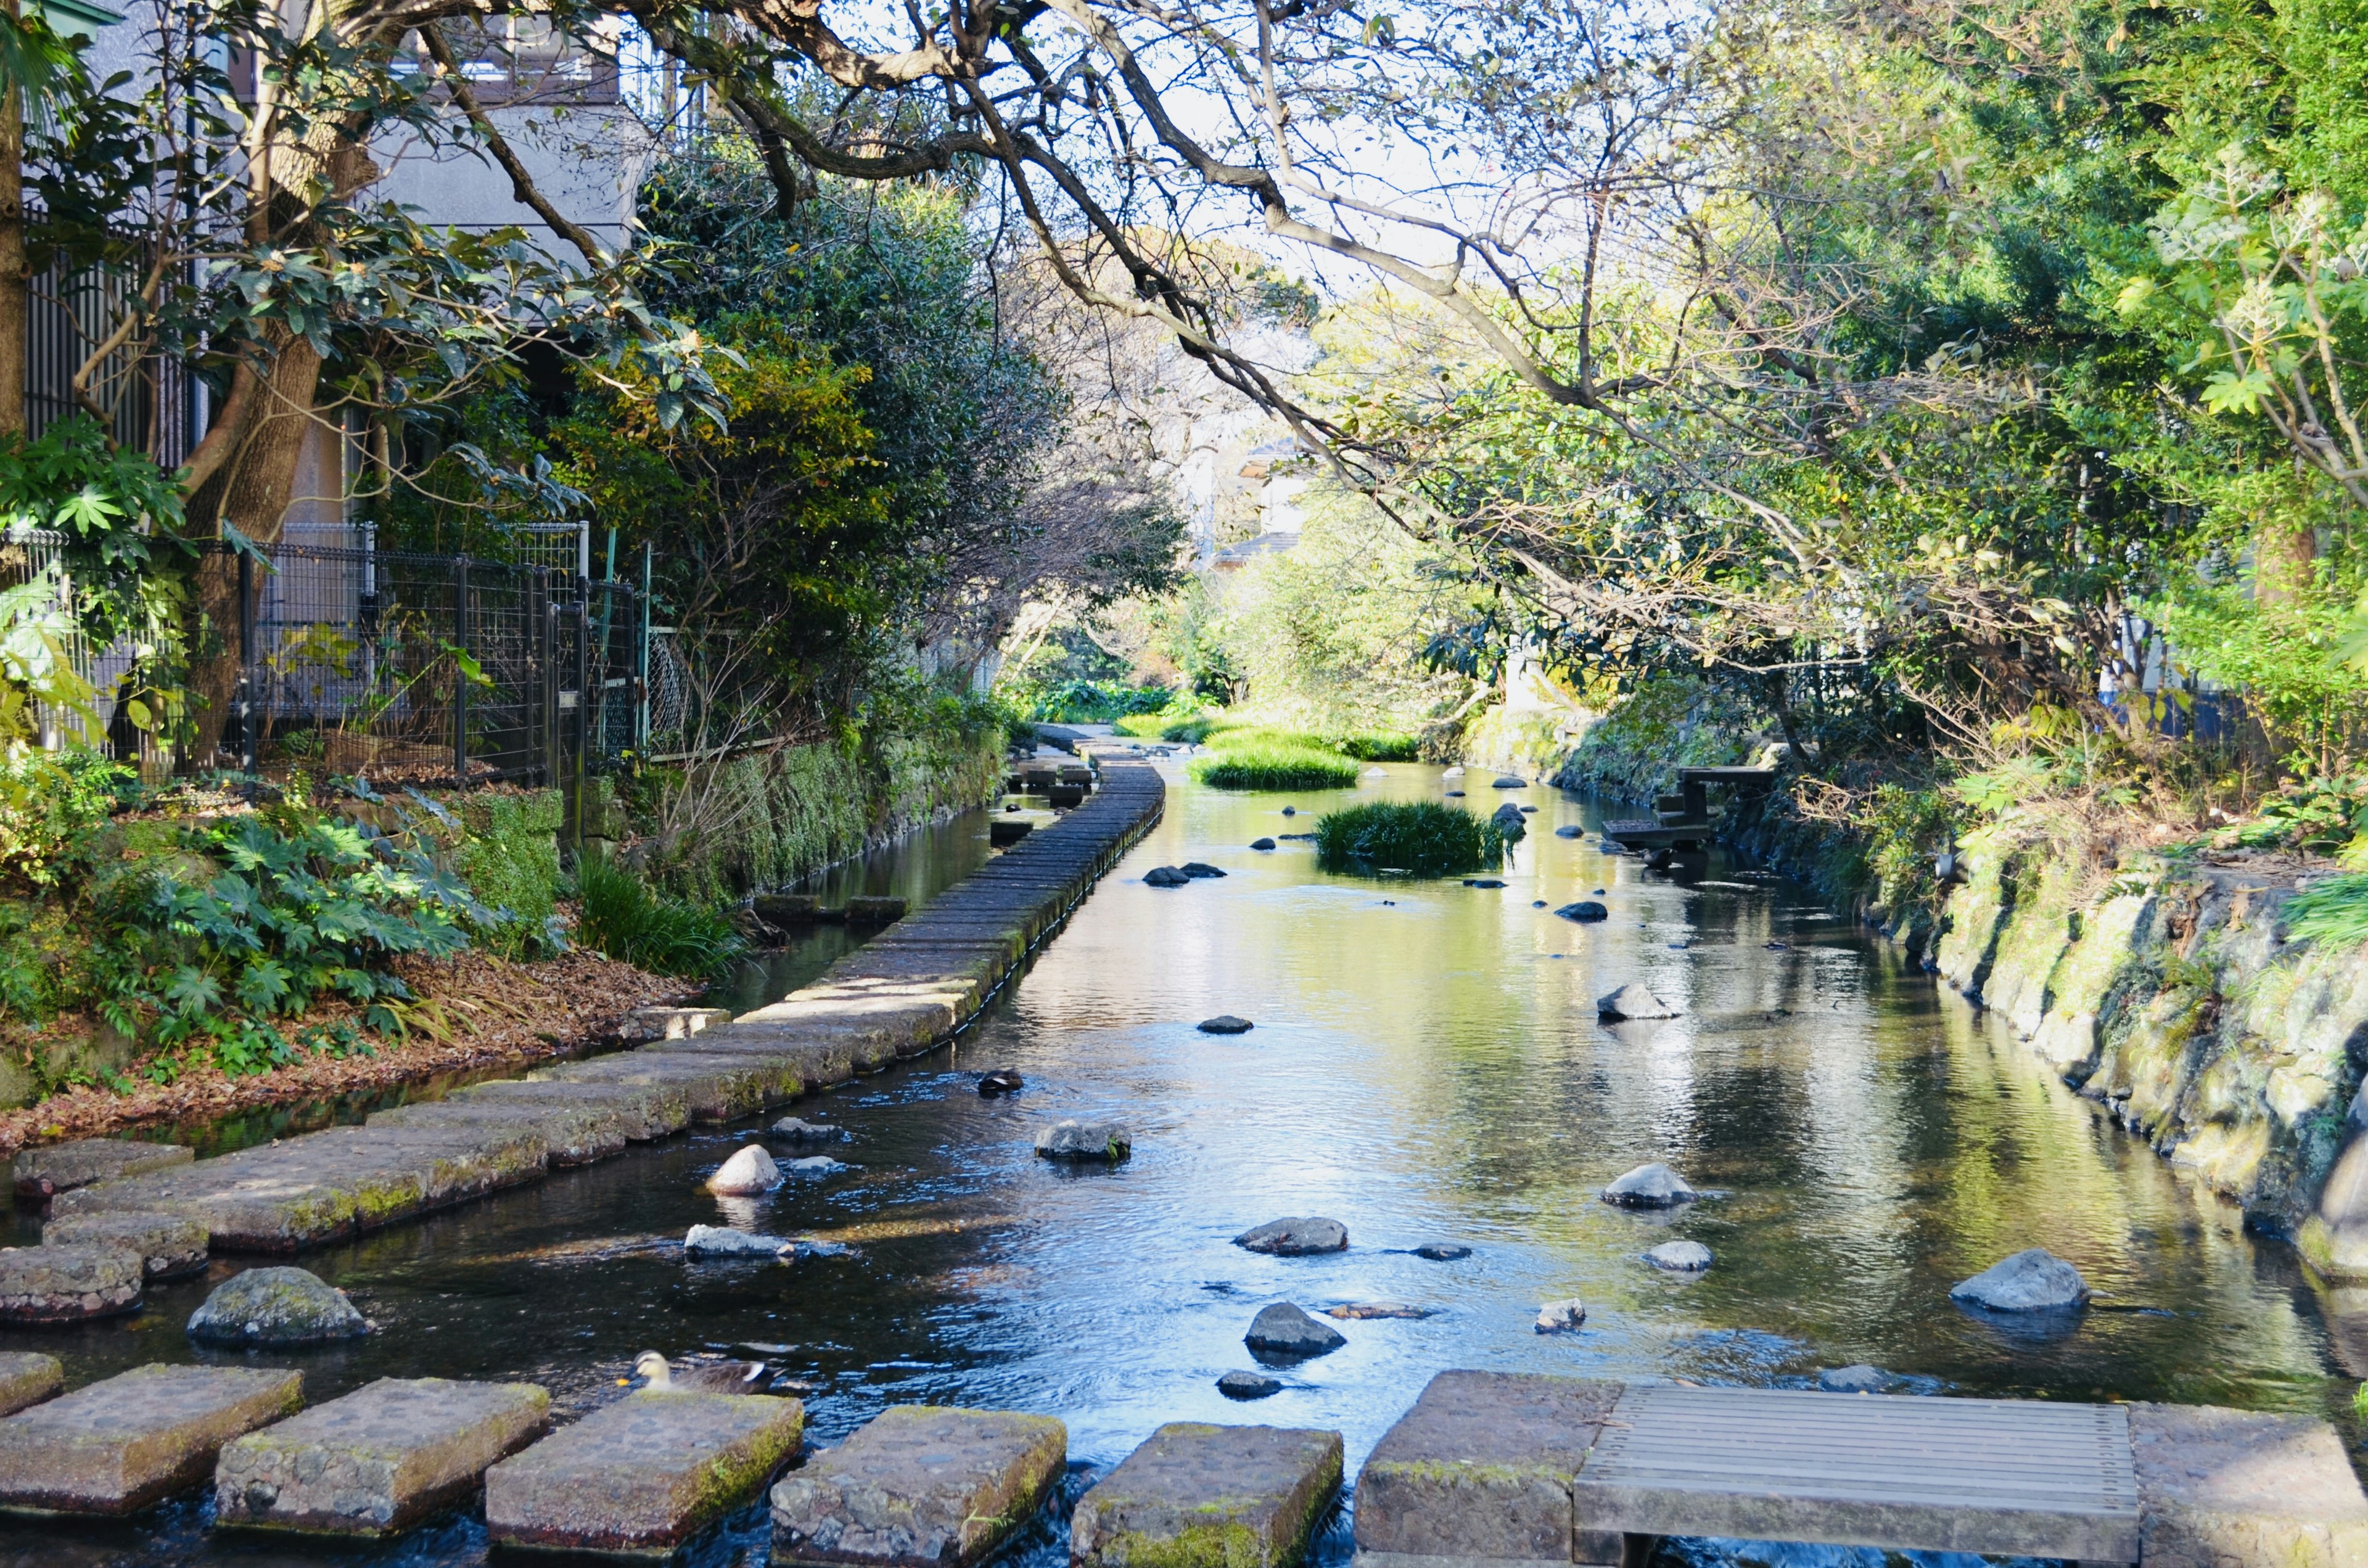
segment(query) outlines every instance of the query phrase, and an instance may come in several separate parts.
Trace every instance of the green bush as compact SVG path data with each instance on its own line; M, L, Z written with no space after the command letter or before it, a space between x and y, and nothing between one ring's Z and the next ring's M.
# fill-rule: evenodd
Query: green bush
M725 915L707 906L666 896L627 870L601 860L585 864L577 877L581 906L577 932L578 941L609 957L657 973L688 978L713 978L724 971L746 950L746 944Z
M72 877L79 851L117 810L134 801L142 792L133 770L88 751L72 750L61 753L30 751L12 759L0 759L0 883L15 882L40 892Z
M1194 759L1188 769L1192 778L1205 786L1236 790L1303 790L1353 787L1360 771L1356 762L1335 752L1258 740L1239 745L1229 744Z
M2284 905L2283 915L2289 940L2309 941L2329 949L2351 948L2368 941L2368 872L2332 876L2315 881L2295 893Z
M1315 841L1319 867L1334 872L1369 872L1386 868L1427 877L1456 875L1501 866L1508 842L1505 833L1493 823L1435 802L1373 802L1324 814L1316 824Z
M1351 757L1368 761L1409 762L1419 760L1418 739L1412 734L1388 731L1364 731L1349 733L1338 743L1339 748Z
M1157 713L1168 708L1174 694L1163 687L1130 687L1120 683L1079 679L1043 687L1034 695L1030 716L1039 721L1059 723L1110 722L1130 716Z

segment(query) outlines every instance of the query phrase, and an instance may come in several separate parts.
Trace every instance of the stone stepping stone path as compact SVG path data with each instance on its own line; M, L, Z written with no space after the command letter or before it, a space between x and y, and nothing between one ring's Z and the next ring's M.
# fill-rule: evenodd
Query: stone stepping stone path
M1426 1568L1417 1559L1486 1560L1513 1564L1621 1562L1621 1539L1576 1531L1571 1483L1621 1393L1622 1383L1536 1375L1451 1371L1440 1374L1368 1456L1357 1481L1354 1536L1359 1559L1370 1568Z
M1292 1568L1304 1559L1314 1532L1338 1491L1343 1471L1343 1439L1338 1431L1174 1423L1161 1427L1082 1498L1072 1519L1071 1563L1096 1568Z
M381 1379L352 1393L231 1442L223 1449L214 1473L219 1525L374 1537L394 1534L470 1496L488 1467L541 1437L548 1426L549 1394L535 1384Z
M60 1324L117 1315L132 1311L140 1302L145 1278L142 1254L118 1244L77 1244L0 1249L0 1325Z
M155 1210L130 1210L119 1212L101 1212L52 1220L42 1228L42 1251L71 1245L99 1245L132 1251L142 1256L145 1278L150 1282L180 1278L204 1271L209 1258L209 1234L205 1224L188 1216Z
M0 1421L0 1506L114 1517L134 1512L203 1481L212 1471L221 1449L233 1439L294 1413L302 1403L302 1377L293 1370L150 1364L36 1405Z
M484 1511L489 1536L496 1545L616 1552L656 1552L673 1547L746 1499L800 1449L803 1429L803 1405L792 1398L644 1390L604 1408L485 1471Z
M993 1552L1039 1508L1064 1473L1067 1429L1053 1417L945 1407L892 1406L839 1446L817 1455L772 1488L773 1561L968 1568Z
M0 1352L0 1418L57 1396L63 1389L63 1365L53 1357L33 1352Z
M186 1146L113 1139L90 1139L20 1151L13 1160L14 1187L19 1201L39 1204L61 1192L103 1180L124 1177L191 1162L195 1153Z

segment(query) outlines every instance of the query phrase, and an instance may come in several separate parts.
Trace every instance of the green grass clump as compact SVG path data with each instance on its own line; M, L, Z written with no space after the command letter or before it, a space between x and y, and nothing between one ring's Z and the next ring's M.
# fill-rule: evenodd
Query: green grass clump
M1411 762L1418 760L1418 741L1414 735L1397 732L1377 730L1354 732L1338 741L1338 748L1352 757L1366 761Z
M2328 948L2350 948L2368 941L2368 871L2330 877L2315 882L2294 894L2283 906L2288 936L2291 940L2314 942Z
M1165 731L1174 722L1162 713L1153 712L1124 715L1113 721L1112 726L1115 733L1139 738L1165 738Z
M747 946L727 917L717 911L660 893L631 872L604 861L586 861L577 877L581 905L577 940L610 957L656 973L688 978L712 978L724 971Z
M1260 740L1236 744L1228 743L1193 760L1189 770L1195 781L1215 788L1241 790L1297 790L1354 787L1360 774L1357 763L1340 754L1321 749Z
M1324 814L1315 826L1318 866L1330 871L1366 872L1387 867L1427 877L1455 875L1497 867L1502 861L1508 843L1505 834L1492 823L1461 810L1431 802L1403 803L1373 802Z

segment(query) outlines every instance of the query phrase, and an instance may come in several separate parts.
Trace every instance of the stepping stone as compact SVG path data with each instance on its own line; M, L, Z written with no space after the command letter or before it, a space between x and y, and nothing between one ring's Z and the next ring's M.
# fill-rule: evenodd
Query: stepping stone
M1283 1386L1281 1381L1266 1373L1243 1370L1232 1370L1221 1376L1217 1382L1218 1391L1227 1398L1238 1401L1248 1401L1261 1399L1281 1392Z
M2149 1568L2214 1568L2226 1563L2277 1564L2281 1568L2345 1568L2368 1561L2368 1505L2336 1430L2324 1420L2300 1415L2138 1403L2129 1405L2132 1447L2143 1519L2145 1561Z
M1196 1028L1201 1032L1218 1035L1236 1035L1247 1032L1254 1028L1253 1021L1230 1015L1221 1015L1202 1021Z
M1676 1240L1655 1246L1644 1254L1645 1260L1656 1268L1674 1273L1693 1274L1707 1270L1713 1261L1711 1250L1702 1244L1689 1240Z
M1613 1206L1635 1209L1667 1209L1695 1200L1699 1195L1684 1179L1665 1164L1656 1162L1636 1166L1616 1178L1600 1194L1603 1201Z
M52 1398L63 1391L62 1364L53 1357L33 1352L0 1352L0 1417Z
M1345 1337L1328 1324L1318 1322L1292 1302L1277 1302L1263 1308L1255 1317L1244 1341L1252 1351L1275 1358L1307 1358L1330 1353L1347 1343Z
M489 1538L499 1545L607 1551L655 1552L668 1550L738 1504L797 1453L803 1437L803 1405L794 1398L642 1390L493 1466L486 1473L484 1507Z
M1577 1531L1571 1483L1623 1388L1617 1382L1528 1375L1449 1370L1435 1377L1413 1407L1386 1433L1366 1460L1357 1481L1354 1536L1359 1561L1371 1568L1417 1568L1442 1559L1526 1565L1620 1562L1622 1540L1618 1533Z
M774 1562L931 1564L939 1568L967 1568L991 1553L1029 1519L1057 1483L1066 1465L1066 1430L1054 1417L945 1407L892 1406L837 1448L825 1450L775 1485L770 1494Z
M618 1106L541 1096L532 1102L493 1098L458 1098L406 1105L371 1115L368 1125L381 1129L490 1129L505 1126L529 1129L543 1137L552 1167L569 1167L594 1163L621 1153L628 1142L628 1118Z
M295 1413L302 1404L302 1376L291 1370L151 1364L76 1391L0 1421L0 1506L103 1515L132 1513L205 1480L225 1443Z
M130 1312L139 1304L145 1275L141 1253L117 1244L0 1248L0 1324L55 1324L108 1317Z
M103 1212L53 1219L43 1226L44 1245L103 1245L128 1249L142 1256L145 1278L151 1281L178 1278L204 1271L209 1258L208 1227L195 1219L162 1210L131 1210L120 1212Z
M523 1080L497 1080L472 1085L457 1092L447 1104L518 1103L546 1107L571 1106L612 1112L620 1119L624 1137L631 1142L651 1142L679 1131L690 1122L688 1094L677 1085L576 1082L532 1077Z
M1339 1488L1343 1464L1342 1437L1335 1431L1171 1423L1160 1428L1081 1499L1072 1520L1071 1563L1112 1568L1290 1568L1303 1560L1313 1532Z
M549 1394L538 1386L429 1380L383 1380L230 1443L222 1451L215 1473L218 1524L376 1537L397 1532L470 1496L489 1466L540 1437L548 1426Z
M109 1139L92 1139L20 1151L13 1161L14 1187L19 1199L37 1203L63 1191L107 1180L190 1163L195 1153L186 1146Z
M1285 1256L1296 1256L1346 1251L1349 1236L1343 1222L1325 1217L1287 1217L1256 1226L1233 1238L1234 1244L1254 1253Z

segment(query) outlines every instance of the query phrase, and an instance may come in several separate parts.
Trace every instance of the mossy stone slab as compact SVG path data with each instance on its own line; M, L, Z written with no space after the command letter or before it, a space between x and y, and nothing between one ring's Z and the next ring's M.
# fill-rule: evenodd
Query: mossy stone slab
M549 1394L532 1384L469 1382L433 1379L383 1380L225 1446L214 1471L220 1525L375 1537L400 1531L471 1494L487 1468L541 1436L548 1426Z
M150 1364L33 1407L0 1421L0 1507L98 1515L130 1514L203 1480L212 1470L222 1447L237 1437L294 1413L302 1404L302 1375L289 1370Z
M1609 1563L1621 1562L1621 1539L1616 1533L1576 1531L1571 1483L1624 1386L1618 1382L1535 1375L1448 1370L1434 1378L1412 1408L1382 1437L1361 1468L1357 1484L1354 1537L1360 1561L1383 1568L1401 1558L1450 1559L1504 1563Z
M771 1490L775 1561L856 1563L909 1568L967 1568L994 1551L1042 1505L1062 1473L1066 1459L1066 1427L1056 1418L951 1407L892 1406L837 1448L817 1455Z
M55 1357L31 1352L0 1352L0 1417L7 1415L58 1395L63 1389L63 1367Z
M2368 1503L2334 1427L2311 1416L2140 1403L2129 1406L2132 1446L2140 1498L2143 1558L2146 1568L2222 1568L2231 1563L2294 1568L2354 1568L2368 1562Z
M501 1545L662 1555L749 1495L800 1449L803 1428L803 1405L794 1398L642 1390L489 1469L485 1482L485 1516L490 1538Z
M443 1100L406 1105L371 1115L367 1125L381 1130L424 1128L484 1130L514 1126L539 1134L546 1144L549 1165L558 1168L594 1163L622 1152L628 1142L626 1114L617 1105L550 1096L543 1099Z
M1343 1468L1343 1441L1338 1431L1176 1423L1162 1426L1081 1499L1073 1518L1071 1562L1110 1568L1292 1568L1304 1559L1312 1534L1338 1492Z
M188 1164L194 1158L193 1151L186 1146L113 1139L93 1139L23 1150L13 1160L14 1187L19 1199L39 1202L62 1192L97 1182Z
M0 1324L20 1325L69 1324L120 1314L137 1308L145 1278L141 1254L121 1244L107 1244L0 1248Z
M151 1281L181 1278L202 1271L208 1264L210 1237L206 1225L195 1219L170 1211L137 1210L53 1218L42 1228L45 1245L97 1244L128 1248L142 1256L146 1278Z
M690 1123L689 1097L678 1086L662 1085L573 1081L552 1076L559 1069L546 1069L525 1079L481 1083L456 1092L449 1103L518 1102L537 1105L573 1105L613 1110L621 1119L628 1142L652 1142L676 1133Z

